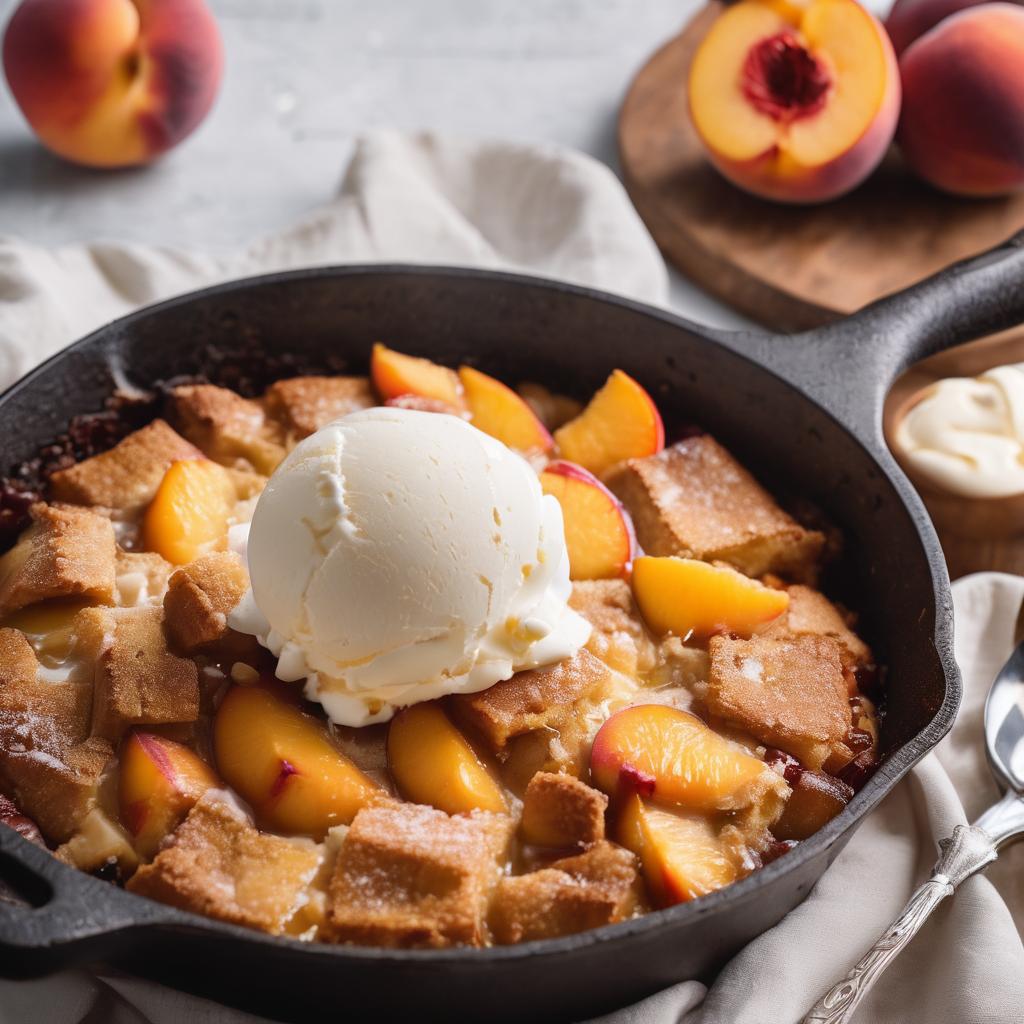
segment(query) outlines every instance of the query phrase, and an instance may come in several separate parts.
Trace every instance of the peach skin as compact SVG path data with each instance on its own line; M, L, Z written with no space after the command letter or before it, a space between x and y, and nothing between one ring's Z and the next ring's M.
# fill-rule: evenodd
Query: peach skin
M912 43L947 17L964 9L980 5L986 0L896 0L885 21L885 27L897 57Z
M216 764L224 780L252 806L261 825L283 833L322 838L331 826L350 823L360 809L382 791L329 740L327 730L318 720L302 711L285 687L267 684L231 687L225 696L214 719L213 744Z
M220 35L214 18L203 0L23 0L8 23L3 42L3 63L11 91L32 129L47 148L68 160L94 167L123 167L148 163L183 140L202 122L214 102L222 75L223 55Z
M733 809L748 805L756 790L786 789L767 765L716 733L694 715L664 704L634 705L612 715L599 730L592 745L590 767L593 784L611 797L634 792L660 803L700 812Z
M723 631L747 638L786 611L789 605L788 592L770 588L727 566L718 566L692 559L644 556L634 561L632 581L634 595L645 622L658 635L670 633L685 638L691 635L706 637Z
M559 460L548 464L540 475L543 493L553 495L562 507L565 537L570 561L570 575L573 580L599 579L622 577L627 573L636 545L631 518L617 498L593 475L575 463Z
M205 791L218 785L217 777L211 768L186 746L152 733L136 730L126 737L121 748L118 787L120 819L132 838L139 855L148 860L154 856L163 838L173 831Z
M472 425L512 448L527 453L547 453L553 446L553 438L524 399L500 381L471 367L461 366L458 372L470 412Z
M781 0L744 0L727 8L714 23L694 56L689 75L689 102L692 122L714 166L736 185L760 197L792 203L820 202L839 196L861 183L883 158L896 128L900 102L899 74L891 44L881 24L854 0L810 0L802 4Z
M911 44L900 57L904 99L897 141L908 164L920 176L938 188L955 194L980 197L1003 195L1024 188L1024 7L1003 3L988 3L953 14Z
M598 476L625 459L655 454L664 447L664 429L662 419L654 401L641 385L621 370L616 369L577 417L556 430L554 437L562 458L581 466Z
M431 805L450 814L467 813L477 809L498 813L507 813L507 805L499 787L465 738L435 702L415 704L399 712L389 724L387 750L389 769L403 796L415 802Z

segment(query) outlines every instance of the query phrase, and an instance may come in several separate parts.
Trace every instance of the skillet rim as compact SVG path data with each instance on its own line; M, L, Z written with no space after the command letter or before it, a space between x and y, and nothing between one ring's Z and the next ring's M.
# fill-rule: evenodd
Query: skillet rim
M106 358L112 376L130 375L118 346L111 344L110 332L206 298L297 281L359 277L432 276L546 291L613 306L686 332L703 342L719 345L760 372L767 373L837 426L869 459L895 493L911 521L931 576L935 622L931 640L945 684L944 697L928 724L892 752L839 815L784 856L727 887L691 901L571 935L502 946L407 950L311 942L261 932L175 908L116 888L114 901L139 910L136 916L87 933L51 936L56 946L82 939L149 929L210 933L318 957L420 964L464 962L492 963L541 956L570 955L588 946L620 941L751 902L774 880L827 852L839 839L848 838L865 817L951 729L962 699L962 678L953 654L953 620L950 582L936 534L920 498L883 444L880 423L872 423L872 440L866 440L855 427L840 420L816 396L743 347L744 341L776 339L783 346L788 336L756 331L728 331L702 325L666 309L590 287L541 276L499 270L445 265L390 262L330 265L274 272L229 280L177 295L140 308L99 327L50 356L0 393L0 427L7 403L20 391L57 368L77 352L94 347ZM55 886L49 903L58 915L68 892L97 885L109 891L111 885L51 858Z

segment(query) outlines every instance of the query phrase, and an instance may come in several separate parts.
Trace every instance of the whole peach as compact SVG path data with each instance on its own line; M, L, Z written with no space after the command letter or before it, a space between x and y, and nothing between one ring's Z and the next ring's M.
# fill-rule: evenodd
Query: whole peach
M900 55L909 45L948 16L970 7L978 6L986 0L896 0L885 22L885 27L888 32L896 54ZM1010 2L1024 2L1024 0L1010 0Z
M223 70L223 51L217 24L203 0L23 0L8 23L3 40L3 65L13 96L41 142L55 153L74 162L97 167L119 167L147 163L188 136L206 116L216 96Z
M948 192L972 196L1000 195L1024 188L1024 7L1005 3L991 3L973 7L950 16L909 46L900 59L904 103L896 139L909 166L927 181Z

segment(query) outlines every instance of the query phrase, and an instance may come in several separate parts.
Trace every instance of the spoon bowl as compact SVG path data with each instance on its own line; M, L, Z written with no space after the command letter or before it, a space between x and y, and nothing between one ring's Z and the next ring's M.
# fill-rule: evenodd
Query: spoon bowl
M1018 646L999 673L990 690L986 702L984 715L987 756L993 772L1003 787L1018 794L1024 793L1024 644Z
M1018 645L995 679L987 696L984 715L986 754L993 772L1005 792L998 802L986 810L972 825L957 825L950 837L939 841L940 856L930 877L915 892L891 926L841 981L826 991L800 1024L846 1024L877 979L914 937L936 906L954 893L959 884L994 861L1002 847L1024 836L1024 641ZM1024 620L1023 606L1017 632Z

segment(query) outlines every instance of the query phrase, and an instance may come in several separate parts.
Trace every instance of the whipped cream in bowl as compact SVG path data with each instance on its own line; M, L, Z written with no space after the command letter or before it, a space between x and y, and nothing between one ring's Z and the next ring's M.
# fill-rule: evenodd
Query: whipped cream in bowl
M401 707L453 693L483 690L519 671L554 663L574 655L588 640L591 625L568 606L571 587L561 510L556 498L543 495L536 473L519 454L455 416L380 406L348 415L302 441L277 469L260 498L248 530L234 528L231 542L247 558L252 587L230 618L233 629L254 635L278 658L277 676L286 680L306 679L306 697L320 703L334 723L355 727L388 720Z
M945 378L928 387L905 413L896 428L894 440L897 455L913 475L940 492L975 499L1002 499L1024 494L1024 362L996 367L975 378Z

